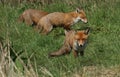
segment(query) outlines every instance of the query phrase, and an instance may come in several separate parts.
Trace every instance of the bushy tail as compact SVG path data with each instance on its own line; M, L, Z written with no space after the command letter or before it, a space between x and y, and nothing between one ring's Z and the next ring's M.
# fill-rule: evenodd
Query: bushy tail
M57 51L50 53L49 52L49 57L55 57L67 54L69 54L71 49L70 47L64 47L64 46Z

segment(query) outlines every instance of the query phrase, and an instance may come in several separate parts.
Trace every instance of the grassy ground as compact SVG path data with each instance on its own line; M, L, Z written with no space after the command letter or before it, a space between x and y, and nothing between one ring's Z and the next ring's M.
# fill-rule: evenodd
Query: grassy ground
M11 42L12 47L17 53L22 52L21 57L25 63L27 58L31 59L32 64L39 75L39 77L91 77L107 77L107 75L106 74L110 73L111 77L116 77L120 76L120 69L119 71L120 65L120 14L120 4L119 6L120 2L119 0L108 0L102 1L100 0L96 1L92 0L94 1L84 1L80 3L84 10L85 10L88 20L89 24L84 24L80 22L76 24L71 28L76 29L81 29L88 26L91 27L90 37L89 38L89 42L86 49L85 50L85 56L83 57L79 56L76 60L73 56L72 51L70 55L63 56L55 58L48 58L48 53L58 49L62 46L64 38L64 30L61 28L57 28L52 31L48 36L42 35L34 31L32 27L26 26L26 24L17 22L17 19L22 12L26 9L31 8L40 9L44 10L48 12L60 11L65 12L73 11L78 4L75 4L71 6L66 4L58 3L54 3L43 7L35 5L36 4L22 4L18 6L14 7L8 5L4 5L0 4L0 37L4 39L9 39ZM21 68L16 58L16 64ZM103 73L107 71L108 72L105 74ZM12 54L12 57L14 57L14 54Z

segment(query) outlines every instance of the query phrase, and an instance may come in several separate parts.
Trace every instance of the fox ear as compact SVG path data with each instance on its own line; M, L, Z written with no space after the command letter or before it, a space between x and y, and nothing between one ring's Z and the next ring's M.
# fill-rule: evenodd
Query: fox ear
M90 32L90 27L86 29L84 33L87 34Z
M78 13L80 13L81 9L79 8L77 8L76 11Z
M76 7L76 12L79 13L81 12L81 8L79 6L77 9Z

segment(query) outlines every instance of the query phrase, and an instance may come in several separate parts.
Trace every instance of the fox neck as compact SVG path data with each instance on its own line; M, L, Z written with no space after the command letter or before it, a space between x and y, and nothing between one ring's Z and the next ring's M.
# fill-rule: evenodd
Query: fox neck
M77 14L74 10L74 12L69 12L68 14L72 16L73 18L77 18Z
M78 18L73 18L73 20L74 24L78 22L80 19L80 17L76 17Z
M72 25L76 23L80 20L80 18L76 12L72 12L68 13L72 16L73 24Z

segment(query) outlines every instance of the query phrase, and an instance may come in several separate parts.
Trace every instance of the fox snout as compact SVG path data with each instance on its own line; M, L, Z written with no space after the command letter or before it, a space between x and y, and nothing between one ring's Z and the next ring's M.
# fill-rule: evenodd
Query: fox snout
M79 45L81 47L84 45Z
M76 41L76 46L79 47L83 47L85 45L81 42Z
M87 19L81 19L82 22L87 23L88 23Z
M88 23L87 18L84 22L84 23Z
M83 47L83 43L79 43L79 45L78 43L79 47Z

